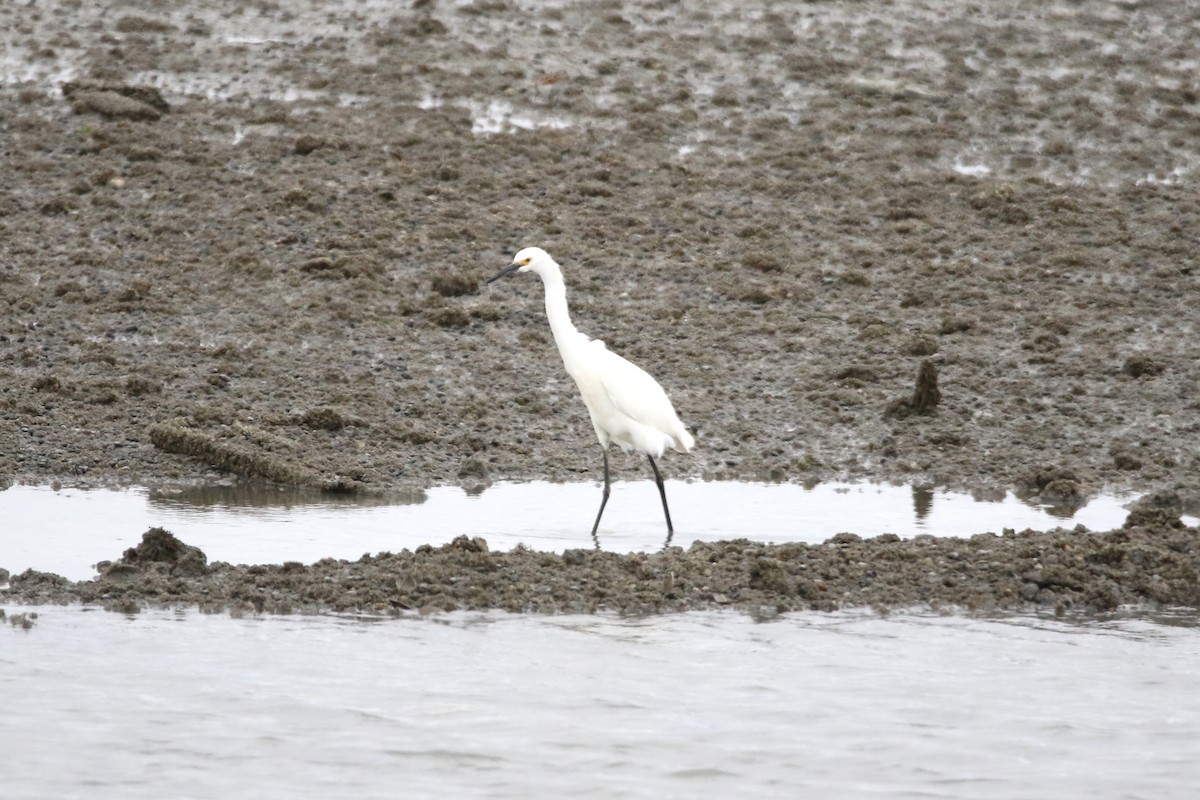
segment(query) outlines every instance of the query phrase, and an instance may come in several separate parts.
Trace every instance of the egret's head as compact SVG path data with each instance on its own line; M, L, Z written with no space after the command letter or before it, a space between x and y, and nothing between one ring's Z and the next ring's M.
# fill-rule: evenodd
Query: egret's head
M515 255L512 263L487 281L490 283L504 276L514 272L524 272L533 271L541 275L543 271L551 266L557 266L547 252L538 247L528 247L521 250Z

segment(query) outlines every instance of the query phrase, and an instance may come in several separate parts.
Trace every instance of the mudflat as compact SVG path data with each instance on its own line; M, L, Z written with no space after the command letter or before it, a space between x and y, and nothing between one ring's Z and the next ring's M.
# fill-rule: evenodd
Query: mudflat
M104 5L54 1L0 7L4 54L0 117L0 475L23 482L158 487L260 479L352 492L517 479L596 480L600 461L585 409L553 349L536 279L482 286L523 245L544 246L563 266L576 325L656 375L699 440L694 454L664 459L666 476L714 480L894 480L1073 505L1102 490L1145 492L1162 513L1132 520L1167 552L1184 555L1178 587L1196 582L1195 530L1173 527L1179 511L1196 514L1200 463L1196 254L1200 244L1200 100L1192 38L1200 8L1005 2L960 11L940 3L583 3L527 7L502 0L458 4L242 3L236 9L136 0ZM1098 608L1128 601L1195 603L1194 592L1160 594L1113 574L1118 593L1070 589L1072 601ZM883 552L917 544L869 541L841 544L882 574ZM827 594L784 567L791 598L821 607ZM997 603L1034 602L1046 587L1025 579ZM1107 555L1150 582L1158 574L1121 548ZM615 457L615 477L643 476L642 462ZM1100 537L1063 533L1083 560ZM582 563L640 564L645 558L589 554ZM752 520L729 539L755 539Z

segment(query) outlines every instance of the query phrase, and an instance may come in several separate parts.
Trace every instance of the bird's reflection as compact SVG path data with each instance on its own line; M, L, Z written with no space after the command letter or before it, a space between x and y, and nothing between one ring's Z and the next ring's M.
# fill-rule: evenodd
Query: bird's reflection
M673 529L668 531L662 547L660 551L665 552L670 546L673 539ZM597 531L593 530L592 535L594 545L594 549L598 551L602 550L600 539Z
M916 519L918 523L923 523L930 513L932 509L934 494L933 489L923 486L913 485L911 488L914 511Z

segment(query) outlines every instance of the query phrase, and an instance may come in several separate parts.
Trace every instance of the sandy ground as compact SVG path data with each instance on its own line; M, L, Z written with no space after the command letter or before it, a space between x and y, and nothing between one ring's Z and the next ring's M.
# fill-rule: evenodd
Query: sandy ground
M228 3L49 0L0 6L0 166L0 475L22 482L163 487L261 479L361 492L513 479L596 480L601 465L586 413L552 346L535 277L482 286L522 245L541 244L563 263L576 324L658 376L700 443L693 455L664 459L668 477L794 481L887 480L966 489L987 498L1008 490L1070 506L1102 490L1164 492L1193 515L1200 506L1196 252L1200 243L1200 89L1193 64L1200 9L1188 4L995 2L962 13L943 3L475 3ZM919 368L935 369L941 401L931 410L911 401ZM617 456L617 477L643 477L644 463Z

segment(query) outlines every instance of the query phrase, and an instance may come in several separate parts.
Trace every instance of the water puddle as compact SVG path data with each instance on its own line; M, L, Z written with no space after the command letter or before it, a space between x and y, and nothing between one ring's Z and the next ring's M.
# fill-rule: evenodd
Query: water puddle
M951 167L953 171L961 175L979 177L983 177L991 174L992 170L989 166L981 163L975 164L970 164L966 163L960 159L956 159Z
M572 122L564 118L528 112L518 112L512 104L504 101L494 100L484 103L468 100L464 104L470 111L472 119L472 132L476 134L498 134L532 130L539 128L562 129L572 127ZM444 105L443 99L428 91L416 105L420 110L432 110L440 108Z
M494 550L508 550L520 544L546 552L591 547L590 529L601 492L595 484L498 483L473 496L454 486L379 498L338 497L264 487L211 488L175 494L152 493L148 490L87 490L16 486L0 492L0 565L15 572L31 567L76 579L91 578L96 561L115 558L151 527L160 526L205 551L211 561L246 563L312 562L325 557L353 559L364 554L442 544L459 535L483 536ZM836 533L959 536L1010 528L1043 530L1080 524L1092 530L1109 530L1123 523L1131 497L1100 496L1073 513L1025 503L1010 495L998 501L980 501L967 494L874 484L821 484L810 488L786 484L667 482L667 492L676 529L672 544L687 548L692 542L739 538L770 542L822 542ZM658 493L652 481L616 482L598 535L604 549L621 552L654 551L664 546L665 530Z
M516 111L510 103L499 101L491 101L484 108L479 104L471 104L473 117L472 132L478 134L494 134L541 128L563 129L571 127L572 123L565 118Z

